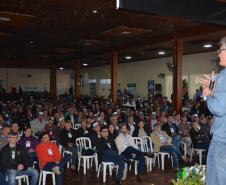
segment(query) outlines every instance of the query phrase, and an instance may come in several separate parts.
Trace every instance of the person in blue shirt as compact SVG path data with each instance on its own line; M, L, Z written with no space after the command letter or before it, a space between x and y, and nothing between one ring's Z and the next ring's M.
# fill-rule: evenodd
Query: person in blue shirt
M210 77L206 76L200 81L204 87L203 94L206 99L207 105L210 111L213 115L213 122L211 130L213 137L209 149L207 160L207 166L206 185L225 185L226 181L226 166L226 36L220 40L220 48L218 51L218 55L220 59L219 65L223 66L224 68L219 74L216 79L213 89L209 88L210 82Z

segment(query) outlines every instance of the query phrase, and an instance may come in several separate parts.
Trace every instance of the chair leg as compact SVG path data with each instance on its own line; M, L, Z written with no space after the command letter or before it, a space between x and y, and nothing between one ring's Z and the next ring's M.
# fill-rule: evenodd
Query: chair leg
M193 153L193 149L191 149L191 153L190 160L190 164L192 161Z
M39 176L39 185L41 185L41 184L43 173L41 172Z
M161 155L161 169L164 170L164 155Z
M103 181L105 184L106 180L106 172L107 168L106 170L106 166L107 165L103 164Z
M22 185L22 179L18 179L18 185Z
M113 166L112 165L108 165L109 171L109 175L112 176L112 172Z
M98 170L98 157L96 153L94 158L96 171Z
M78 172L80 170L81 158L82 157L78 157Z
M137 166L138 162L136 161L134 161L134 166L135 170L134 168L135 172L135 175L138 175Z
M29 185L29 179L27 175L26 177L25 181L26 179L26 184Z
M83 158L83 169L85 175L86 173L86 165L87 159L85 158Z
M43 174L43 179L42 184L45 185L46 183L46 174Z
M56 185L56 183L55 180L56 182L55 178L55 174L52 174L52 179L53 185Z
M202 164L202 151L199 151L198 156L199 154L199 162L201 166Z
M101 167L101 163L98 168L97 177L98 179L99 177Z

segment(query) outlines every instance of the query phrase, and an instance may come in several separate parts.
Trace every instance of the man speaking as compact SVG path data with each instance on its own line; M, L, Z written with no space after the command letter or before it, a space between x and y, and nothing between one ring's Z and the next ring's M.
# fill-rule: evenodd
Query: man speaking
M203 94L206 98L206 101L209 109L214 116L213 123L211 130L213 134L213 138L211 142L208 154L207 161L207 166L206 185L225 185L226 183L226 125L226 68L225 68L217 76L214 86L213 83L214 83L210 77L206 76L200 81L203 85L204 89ZM226 37L223 37L220 42L220 48L218 51L218 55L220 59L220 66L226 67Z

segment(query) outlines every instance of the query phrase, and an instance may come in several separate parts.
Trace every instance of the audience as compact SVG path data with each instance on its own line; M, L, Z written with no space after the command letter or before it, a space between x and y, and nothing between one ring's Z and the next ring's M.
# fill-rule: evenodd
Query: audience
M173 167L178 170L179 166L178 159L186 160L180 150L180 142L182 141L186 144L187 150L187 154L191 155L191 149L190 145L192 140L193 146L205 149L208 151L209 143L212 138L210 129L212 120L205 108L202 97L199 98L195 101L186 101L185 108L180 114L173 110L172 104L168 101L166 97L159 96L153 96L154 99L147 100L141 98L136 100L130 95L122 95L119 100L119 104L115 105L111 102L111 97L106 98L82 96L80 100L75 100L67 95L61 96L55 99L51 99L46 93L34 93L28 96L24 93L17 95L5 94L0 101L0 149L1 155L5 156L5 147L9 147L8 138L9 133L20 136L21 138L16 145L16 149L24 147L24 151L30 164L23 164L24 170L21 171L21 167L13 169L20 173L29 170L33 170L33 174L29 171L29 175L33 177L33 182L36 177L36 171L31 166L33 162L38 160L41 169L52 171L56 174L57 185L63 184L62 180L63 170L65 165L69 160L72 169L75 169L77 152L77 148L75 142L76 138L83 137L89 137L91 141L92 145L92 153L96 152L93 149L96 147L98 155L99 161L111 161L120 166L116 178L116 184L121 184L121 182L126 176L126 169L125 164L134 160L138 161L138 173L137 180L141 182L144 171L145 160L144 156L153 157L151 153L142 152L135 144L132 137L136 137L151 136L154 144L154 149L156 152L163 151L170 153L173 158ZM0 168L0 180L5 180L5 173L8 169L3 162L1 157ZM62 145L64 150L70 151L72 155L67 155L62 159L57 145ZM35 138L41 135L41 143ZM189 121L193 121L193 125L191 130ZM14 177L10 177L10 184ZM198 115L199 111L203 113ZM51 143L56 141L56 144Z

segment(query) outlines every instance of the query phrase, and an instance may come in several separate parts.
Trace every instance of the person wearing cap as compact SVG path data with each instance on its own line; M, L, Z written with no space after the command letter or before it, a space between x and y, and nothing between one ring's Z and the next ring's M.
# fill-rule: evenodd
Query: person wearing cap
M8 124L4 124L6 125L3 125L2 129L2 133L0 137L0 152L2 148L8 144L8 135L10 132L10 126Z
M77 133L73 128L72 130L72 125L70 121L69 120L65 122L65 126L63 130L60 133L60 143L63 147L66 150L72 152L72 162L71 169L75 169L75 163L76 157L78 153L78 150L76 145Z
M48 124L48 121L44 121L43 118L43 112L39 112L38 115L38 117L30 122L31 129L34 134L38 136L40 135L40 132L41 134L44 130L45 125Z
M56 185L62 185L63 171L65 166L71 159L71 155L67 154L66 153L62 159L61 156L61 155L59 150L56 144L51 142L50 139L49 135L46 133L42 133L40 137L41 139L41 143L37 145L36 150L36 151L40 166L40 169L43 170L50 171L55 173Z
M0 158L3 170L5 171L7 179L8 179L7 184L10 185L16 185L16 176L23 175L27 175L32 178L31 179L31 185L36 185L38 178L38 174L37 170L31 167L31 162L27 150L24 150L24 147L18 144L17 143L18 139L18 135L14 133L10 133L8 136L8 142L9 142L1 151L1 156Z
M125 168L125 164L123 156L122 156L118 154L118 150L116 146L116 144L113 138L109 138L108 135L109 135L108 128L107 126L103 126L101 129L101 138L98 139L97 148L97 152L99 165L102 161L105 162L112 162L116 165L118 165L118 168L116 178L116 185L120 185L123 177L123 172Z
M190 132L190 136L192 141L193 147L194 148L200 149L204 149L205 150L205 154L206 154L208 153L210 142L209 140L206 140L205 136L205 132L204 128L200 126L200 125L197 121L193 121L192 124L192 126ZM205 162L206 160L207 155L205 155L204 158Z

